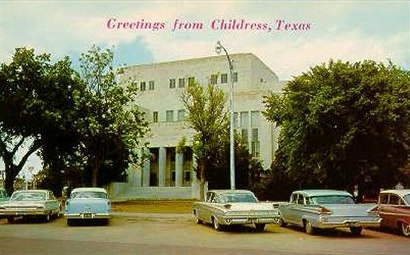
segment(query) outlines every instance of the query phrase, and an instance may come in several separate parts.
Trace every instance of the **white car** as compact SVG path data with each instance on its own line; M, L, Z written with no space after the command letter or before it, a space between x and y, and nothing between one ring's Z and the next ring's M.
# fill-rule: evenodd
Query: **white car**
M196 223L203 223L201 222L211 223L216 230L221 230L224 226L233 225L254 224L258 232L262 232L264 229L266 224L278 222L279 218L277 207L274 203L263 202L259 202L255 195L251 191L245 190L211 190L207 193L205 202L196 202L193 206L193 213L196 218Z
M60 203L55 197L52 191L48 190L18 190L13 193L9 200L0 205L0 218L7 218L9 223L14 223L15 218L19 217L28 218L41 218L47 222L54 216L58 217L60 214Z

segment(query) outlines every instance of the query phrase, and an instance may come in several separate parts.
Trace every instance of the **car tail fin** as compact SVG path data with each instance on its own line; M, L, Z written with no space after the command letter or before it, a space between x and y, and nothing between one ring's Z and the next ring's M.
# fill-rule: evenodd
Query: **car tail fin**
M321 214L332 214L332 211L325 207L321 206L318 208L318 212Z

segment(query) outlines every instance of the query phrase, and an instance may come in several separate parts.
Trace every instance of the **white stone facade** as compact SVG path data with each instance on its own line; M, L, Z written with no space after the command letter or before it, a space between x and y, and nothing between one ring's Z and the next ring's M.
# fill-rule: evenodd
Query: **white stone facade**
M197 198L197 182L193 168L195 161L191 150L181 153L177 153L176 148L182 137L186 137L186 145L192 145L193 130L189 129L184 119L185 112L180 96L185 87L190 83L194 81L202 85L215 84L229 95L231 84L228 63L225 55L217 56L126 67L122 79L130 79L138 84L141 91L136 103L146 111L146 118L150 124L151 132L147 139L149 150L145 150L145 154L151 154L151 160L145 160L141 167L130 168L128 184L121 184L127 188L111 186L113 195L124 199L141 198L172 198L174 193L174 198ZM262 162L263 168L269 168L277 145L278 130L275 129L273 124L268 122L261 113L264 109L263 96L272 92L281 94L282 84L278 78L262 61L252 53L230 55L234 68L234 78L235 82L234 95L235 129L241 134L243 139L248 141L248 147L251 154Z

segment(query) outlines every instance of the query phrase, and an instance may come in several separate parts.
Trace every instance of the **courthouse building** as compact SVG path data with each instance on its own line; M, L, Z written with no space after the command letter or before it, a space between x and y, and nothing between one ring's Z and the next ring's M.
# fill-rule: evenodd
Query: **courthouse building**
M129 79L138 84L140 92L136 102L145 112L151 131L147 136L148 148L144 150L144 154L150 156L138 165L128 168L128 183L114 183L110 185L109 190L113 199L162 199L173 198L190 199L199 197L199 182L193 169L196 163L195 158L190 148L180 153L176 148L181 140L185 136L187 146L192 145L193 130L189 128L185 120L186 114L181 98L181 94L188 85L195 82L205 86L209 84L215 84L226 93L228 98L231 85L228 61L225 55L158 63L130 66L125 69L122 79ZM261 113L264 109L263 96L272 92L281 93L282 85L275 73L252 53L230 55L234 68L234 93L235 129L247 143L249 151L253 157L261 161L264 168L269 168L277 145L278 131L273 124L267 121Z

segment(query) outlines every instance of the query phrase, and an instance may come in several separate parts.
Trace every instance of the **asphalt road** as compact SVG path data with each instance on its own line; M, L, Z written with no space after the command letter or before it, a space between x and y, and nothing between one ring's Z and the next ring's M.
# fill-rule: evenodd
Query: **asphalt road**
M108 226L84 224L71 227L66 226L64 218L56 219L49 223L26 221L9 224L4 220L0 220L0 255L40 254L44 255L81 254L93 255L114 254L118 255L125 254L193 254L197 255L206 254L216 255L221 254L380 254L409 254L410 248L410 240L393 232L374 231L365 229L361 237L354 237L346 230L326 231L312 236L305 234L300 228L282 228L276 225L269 225L263 233L256 232L252 226L248 226L231 228L223 232L217 232L208 225L196 225L190 215L184 215L178 218L174 215L137 214L131 215L115 215Z

